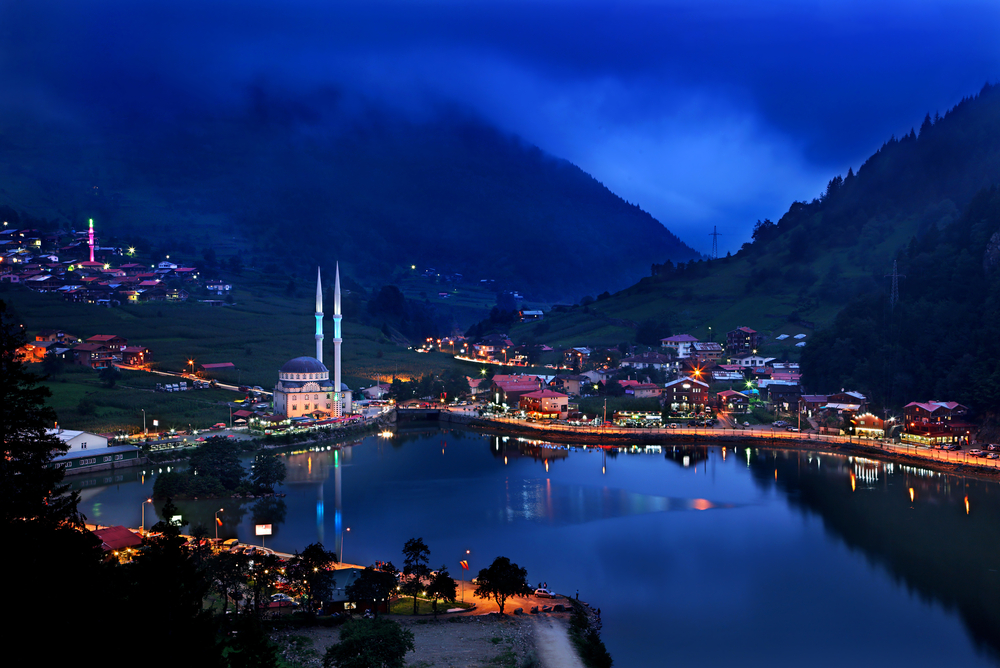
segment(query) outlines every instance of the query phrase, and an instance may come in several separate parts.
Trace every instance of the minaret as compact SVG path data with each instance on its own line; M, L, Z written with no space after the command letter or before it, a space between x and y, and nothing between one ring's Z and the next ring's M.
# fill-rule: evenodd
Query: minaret
M95 262L95 249L94 238L93 219L89 219L89 237L90 261L91 263Z
M322 363L323 359L323 342L324 338L323 331L323 315L321 278L320 269L318 266L317 271L316 306L316 310L315 314L316 322L316 332L315 336L316 344L316 359Z
M334 326L334 379L335 414L340 415L341 411L340 405L341 395L341 345L342 341L341 330L341 298L339 272L339 261L335 269L334 304L333 322Z

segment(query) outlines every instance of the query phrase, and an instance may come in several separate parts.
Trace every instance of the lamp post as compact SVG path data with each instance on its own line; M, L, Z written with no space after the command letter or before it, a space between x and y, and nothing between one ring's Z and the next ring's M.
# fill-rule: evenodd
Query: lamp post
M219 513L225 511L223 510L225 509L221 508L219 510L215 512L215 521L216 519L215 525L216 541L218 541L218 528L221 523L218 516Z
M470 554L470 550L468 548L466 551L466 561L465 559L466 568L471 574L471 569L468 565L468 559ZM464 604L464 577L462 580L462 601Z
M148 503L152 503L152 499L148 498L142 502L141 507L141 520L142 524L141 531L141 535L145 534L144 510L145 505Z
M341 532L341 550L340 561L342 565L344 562L344 531L350 533L350 528L348 527Z
M146 427L146 414L144 409L139 409L142 411L143 415L143 428L144 436L148 434Z

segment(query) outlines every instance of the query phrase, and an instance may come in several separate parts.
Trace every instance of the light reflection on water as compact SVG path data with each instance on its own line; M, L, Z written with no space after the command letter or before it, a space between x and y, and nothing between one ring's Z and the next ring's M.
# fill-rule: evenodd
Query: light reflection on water
M1000 636L1000 489L996 484L858 457L753 448L626 448L621 451L561 447L460 431L415 431L335 450L318 450L286 456L288 475L282 500L179 501L186 519L212 528L216 509L225 508L220 536L255 542L253 523L283 515L266 545L290 553L318 540L356 564L398 559L405 540L421 535L431 548L431 565L447 564L455 574L468 549L473 573L501 553L528 569L529 578L581 597L602 608L605 638L617 666L840 665L995 665ZM141 500L151 492L152 480L132 472L78 480L90 521L139 525ZM156 520L146 508L147 527Z

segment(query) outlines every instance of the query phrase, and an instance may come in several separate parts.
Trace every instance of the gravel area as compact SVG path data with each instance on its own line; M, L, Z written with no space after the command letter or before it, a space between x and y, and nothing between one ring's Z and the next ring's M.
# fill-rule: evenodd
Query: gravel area
M392 617L415 634L415 651L406 656L406 665L413 668L458 668L484 666L519 668L538 665L535 644L535 615L486 615L442 617L438 619L397 617ZM285 660L291 664L311 668L322 666L322 659L327 648L339 640L339 628L311 628L273 634L272 639L282 647ZM565 628L565 620L556 621Z

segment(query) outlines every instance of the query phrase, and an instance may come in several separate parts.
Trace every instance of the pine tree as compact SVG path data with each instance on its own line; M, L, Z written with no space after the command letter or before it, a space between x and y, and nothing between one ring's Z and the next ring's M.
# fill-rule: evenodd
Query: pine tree
M19 522L36 522L52 528L64 523L80 526L83 520L77 509L79 494L68 492L68 486L62 485L64 473L61 467L52 465L53 457L68 452L68 447L54 435L47 433L47 428L55 424L55 412L44 404L51 391L39 384L41 379L28 371L18 351L27 341L23 326L15 322L5 303L0 300L0 438L3 444L3 453L0 457L0 521L6 529Z

